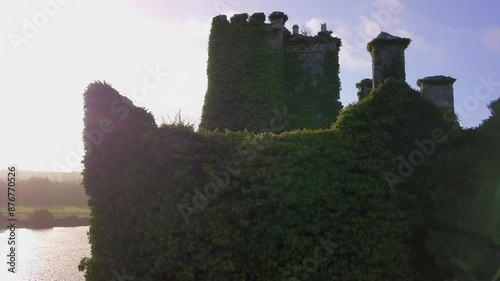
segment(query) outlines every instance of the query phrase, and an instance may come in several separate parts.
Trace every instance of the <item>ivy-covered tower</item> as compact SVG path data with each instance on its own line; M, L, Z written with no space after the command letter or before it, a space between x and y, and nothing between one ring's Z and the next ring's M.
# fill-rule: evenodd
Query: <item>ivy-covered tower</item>
M404 81L406 80L404 51L407 48L411 41L411 39L398 37L382 31L378 36L368 43L367 48L372 57L372 62L373 88L375 88L387 78L392 77Z
M213 18L209 42L209 54L207 71L208 79L208 86L202 113L200 128L207 129L221 129L277 132L299 128L328 128L335 120L338 112L341 108L340 97L339 61L338 53L341 43L340 39L331 36L332 32L327 30L325 24L317 35L299 34L298 26L294 26L294 33L290 32L285 26L288 16L282 12L274 12L269 15L267 23L265 13L245 14L236 14L228 20L224 14Z

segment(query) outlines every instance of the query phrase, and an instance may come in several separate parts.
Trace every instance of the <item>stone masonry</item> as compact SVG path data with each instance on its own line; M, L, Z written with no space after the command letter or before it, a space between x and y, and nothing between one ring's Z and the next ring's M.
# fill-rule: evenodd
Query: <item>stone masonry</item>
M418 80L417 84L420 88L423 97L429 99L435 103L439 107L443 107L447 108L454 109L454 100L453 83L457 80L451 77L445 76L430 76Z
M387 78L391 76L397 79L405 80L405 66L404 51L408 46L410 42L410 39L398 37L385 32L382 32L368 44L367 48L372 57L373 88L375 88ZM392 76L387 74L392 71Z

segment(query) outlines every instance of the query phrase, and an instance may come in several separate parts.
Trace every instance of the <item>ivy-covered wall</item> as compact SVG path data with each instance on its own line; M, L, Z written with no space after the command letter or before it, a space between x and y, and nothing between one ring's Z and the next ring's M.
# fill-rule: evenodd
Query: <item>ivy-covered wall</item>
M488 280L494 275L500 255L500 228L498 216L500 179L497 172L500 167L499 102L492 104L493 116L478 129L462 131L453 116L436 107L402 81L388 79L363 100L344 109L332 127L327 129L284 132L280 134L202 130L198 131L179 123L157 126L148 112L133 105L107 84L97 83L90 85L85 94L85 128L86 152L83 184L90 198L91 220L89 235L92 256L81 261L87 281L112 280L117 271L140 280L198 281L223 280L397 280L442 281L477 276L478 280ZM426 159L417 165L417 154ZM430 146L429 139L438 140Z
M308 37L300 35L293 36L286 41L286 52L285 56L286 78L287 105L290 111L295 117L291 125L291 129L301 129L308 128L313 129L328 128L336 119L338 113L342 107L340 100L340 92L341 88L339 76L340 65L339 64L339 50L341 42L340 39L332 37L328 34L319 35L312 37Z
M134 279L179 281L242 280L246 281L351 280L437 281L448 280L492 280L500 260L500 160L500 100L491 104L492 117L476 129L462 130L453 112L436 106L404 82L404 51L410 40L384 34L367 45L374 59L374 86L368 95L369 78L359 82L359 102L341 110L338 53L341 41L323 32L314 37L288 34L281 26L287 15L276 12L270 16L274 26L265 23L264 14L236 14L229 22L225 16L214 17L210 37L208 70L209 82L199 131L182 123L157 125L149 112L137 107L106 83L91 83L84 94L85 150L83 184L89 198L91 221L89 236L92 257L83 258L79 267L88 281L112 280L118 273ZM290 119L274 133L258 133L275 122L278 114Z
M213 19L209 42L209 55L207 72L208 78L208 87L202 112L202 119L199 128L210 129L219 129L259 131L269 126L269 122L273 117L273 109L281 110L285 104L283 55L282 50L276 49L272 46L273 32L266 27L265 19L257 15L249 18L247 14L233 16L230 23L225 16L218 16Z
M286 22L287 16L279 12L275 12L269 17L273 24L265 23L265 17L261 12L253 15L241 14L233 16L229 22L225 16L218 16L213 19L209 43L208 78L208 87L205 99L200 127L204 129L215 129L246 130L259 132L268 127L270 122L275 116L277 111L293 116L280 131L307 128L328 128L334 121L342 106L340 100L339 57L340 39L333 37L329 34L320 34L314 37L304 36L292 36L286 28L277 26Z

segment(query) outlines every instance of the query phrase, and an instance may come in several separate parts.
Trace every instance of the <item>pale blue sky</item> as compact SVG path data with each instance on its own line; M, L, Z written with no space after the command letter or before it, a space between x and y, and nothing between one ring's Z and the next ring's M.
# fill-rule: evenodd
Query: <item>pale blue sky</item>
M159 122L181 109L184 115L199 121L206 85L207 40L212 16L223 14L283 11L289 15L288 27L294 24L306 25L316 32L323 21L344 42L341 51L341 99L344 105L357 101L355 82L371 76L371 59L366 49L366 43L382 31L414 40L406 51L406 70L408 83L415 88L417 79L432 75L448 75L456 78L455 89L455 105L463 127L475 127L490 115L486 105L500 96L500 21L498 17L500 6L496 1L425 1L407 0L344 1L210 0L186 0L182 1L162 0L39 0L33 1L1 1L0 6L0 73L2 77L0 112L0 127L3 131L0 143L0 168L14 162L22 169L47 170L81 170L82 94L87 84L95 80L106 80L135 103L151 110ZM137 90L149 77L155 86L143 92Z

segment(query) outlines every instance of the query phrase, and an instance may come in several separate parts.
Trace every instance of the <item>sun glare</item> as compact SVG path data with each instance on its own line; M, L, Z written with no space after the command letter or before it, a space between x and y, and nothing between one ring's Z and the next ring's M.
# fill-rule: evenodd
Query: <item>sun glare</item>
M150 20L129 2L113 1L100 1L98 11L93 4L71 2L61 7L59 12L64 19L64 24L56 24L62 19L55 17L28 43L21 46L19 54L0 55L5 64L0 72L6 78L2 91L8 94L9 106L0 105L1 114L9 118L0 118L0 127L7 128L11 137L2 141L0 165L16 164L22 169L70 171L81 169L81 146L83 123L82 94L86 86L93 81L106 80L122 94L130 98L136 105L146 107L154 113L158 122L180 110L193 119L199 118L206 86L206 47L210 23L193 19L177 24ZM133 93L152 68L167 74L155 88L139 95ZM73 159L75 153L80 154L78 160Z

